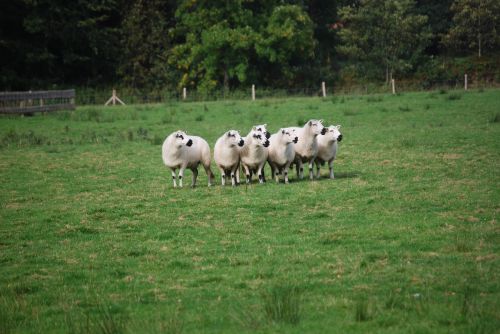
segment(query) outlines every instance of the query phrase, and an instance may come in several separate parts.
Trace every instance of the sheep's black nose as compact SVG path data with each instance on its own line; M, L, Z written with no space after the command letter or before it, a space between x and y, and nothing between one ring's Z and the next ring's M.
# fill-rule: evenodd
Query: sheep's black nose
M264 147L268 147L270 144L269 140L266 140L264 144L263 145Z
M321 132L322 135L325 135L327 131L327 128L324 127Z
M298 142L298 137L295 137L293 141L295 144Z
M190 138L186 144L188 147L191 147L193 143L193 142Z
M238 146L242 147L244 145L244 141L245 140L241 139L238 144Z
M340 135L339 135L337 140L340 142L341 141L343 137L341 133Z
M266 139L269 139L271 135L270 132L266 131L265 135Z

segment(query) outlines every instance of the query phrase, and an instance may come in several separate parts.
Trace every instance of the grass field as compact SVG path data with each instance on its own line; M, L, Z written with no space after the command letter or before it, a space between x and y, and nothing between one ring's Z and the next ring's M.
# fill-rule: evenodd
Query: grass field
M232 333L236 332L325 333L373 332L386 333L494 333L500 329L500 231L498 219L500 208L500 90L468 91L443 91L386 95L239 101L110 107L81 107L74 111L24 117L0 117L0 333L34 332L109 333ZM326 124L342 124L343 138L335 167L336 180L327 179L327 167L322 170L323 179L298 181L292 172L289 185L271 183L234 187L220 187L219 172L214 168L217 184L209 189L202 167L197 188L173 189L170 173L161 162L161 142L171 132L178 129L206 138L211 146L227 129L237 129L246 134L253 124L267 123L271 133L283 126L302 124L310 118L324 119ZM188 186L191 178L189 170L185 176Z

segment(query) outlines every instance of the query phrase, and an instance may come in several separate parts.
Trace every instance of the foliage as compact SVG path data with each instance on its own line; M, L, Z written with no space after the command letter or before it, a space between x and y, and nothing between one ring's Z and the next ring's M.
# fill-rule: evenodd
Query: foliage
M453 19L453 25L448 33L444 38L444 43L449 46L457 50L472 49L476 49L478 57L482 56L484 50L489 50L497 48L500 44L500 3L496 0L455 0L451 7L454 14Z
M367 65L380 75L382 69L385 73L385 78L387 83L395 73L403 73L413 67L429 41L430 33L426 28L427 17L422 15L414 14L414 2L410 0L385 0L381 2L373 0L366 0L361 2L360 7L348 6L341 8L340 14L345 26L339 33L342 43L338 48L339 52L349 57L362 68ZM382 65L378 72L377 65Z
M264 27L260 38L256 46L257 54L263 59L266 69L264 83L269 84L274 81L280 86L279 82L283 82L287 86L292 86L298 75L297 65L303 64L308 60L312 59L315 43L313 36L313 24L309 17L299 6L291 5L277 6L273 11L269 18L268 24Z
M204 96L219 91L247 90L252 83L265 89L300 89L317 87L325 80L329 85L357 83L377 84L392 77L420 80L425 72L437 77L434 63L454 62L448 58L463 57L470 48L480 48L490 57L499 52L498 21L500 4L493 0L385 0L381 1L369 0L233 0L82 0L76 1L15 0L4 3L0 15L0 90L27 90L78 87L88 90L118 88L141 94L168 90L170 95L179 94L184 86ZM472 68L479 78L488 75L483 65Z
M136 89L149 88L147 89L163 88L168 85L168 78L165 64L166 62L165 53L170 47L170 41L168 37L169 17L172 13L173 7L169 2L157 0L150 1L136 0L131 6L131 10L126 12L122 26L122 39L121 43L123 47L122 59L119 70L125 84L130 87Z

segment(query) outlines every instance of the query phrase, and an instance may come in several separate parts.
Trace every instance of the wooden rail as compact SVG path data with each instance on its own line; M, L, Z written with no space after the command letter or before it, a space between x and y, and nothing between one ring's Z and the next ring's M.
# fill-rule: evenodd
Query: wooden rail
M70 90L39 91L17 92L0 92L0 113L9 114L32 114L35 112L45 112L61 110L75 110L75 89Z

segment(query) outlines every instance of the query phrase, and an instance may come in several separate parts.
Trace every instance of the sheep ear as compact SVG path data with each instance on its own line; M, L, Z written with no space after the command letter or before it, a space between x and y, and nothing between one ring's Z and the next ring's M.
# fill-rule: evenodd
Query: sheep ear
M284 134L285 134L285 130L283 129L281 129L281 133Z
M263 124L263 126L267 128L267 124Z
M231 136L231 132L229 130L227 133L227 137L230 137Z
M256 129L255 125L254 127L253 125L252 130L255 131Z
M322 123L325 121L322 119L320 119L319 122Z
M312 126L312 121L310 121L308 122L309 126Z
M337 124L337 129L340 129L341 127L340 123L338 126Z

